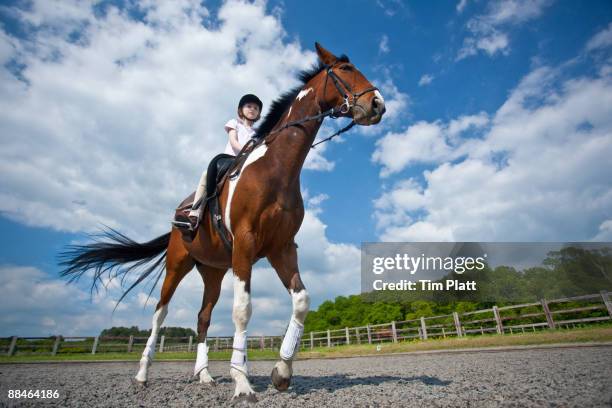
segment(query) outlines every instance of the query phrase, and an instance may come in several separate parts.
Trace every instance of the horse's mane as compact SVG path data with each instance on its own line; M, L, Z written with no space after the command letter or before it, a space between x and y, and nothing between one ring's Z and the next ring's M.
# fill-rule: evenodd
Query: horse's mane
M284 113L293 102L305 84L311 80L323 70L327 66L319 61L309 69L302 71L297 75L301 82L302 83L289 91L283 94L272 102L270 110L264 118L256 133L255 138L260 138L266 136L271 131L281 118ZM338 57L337 61L342 62L350 62L348 57L343 55Z

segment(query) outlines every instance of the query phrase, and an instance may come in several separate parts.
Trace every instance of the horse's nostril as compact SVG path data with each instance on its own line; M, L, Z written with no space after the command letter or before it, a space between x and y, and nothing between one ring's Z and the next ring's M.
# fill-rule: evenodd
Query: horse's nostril
M383 114L385 113L386 109L384 102L382 102L379 98L375 97L372 101L372 107L375 112L382 115Z

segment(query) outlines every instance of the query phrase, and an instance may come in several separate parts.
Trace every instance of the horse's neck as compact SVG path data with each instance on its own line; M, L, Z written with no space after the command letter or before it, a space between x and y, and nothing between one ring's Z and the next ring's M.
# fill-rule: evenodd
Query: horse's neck
M296 126L292 126L280 132L271 147L274 147L270 153L274 155L276 161L282 163L283 173L282 178L289 182L299 181L299 176L305 160L321 124L323 120L312 120ZM278 125L280 127L288 122L303 119L309 116L313 116L320 113L319 105L315 101L315 93L313 89L311 92L303 91L301 92L282 118Z

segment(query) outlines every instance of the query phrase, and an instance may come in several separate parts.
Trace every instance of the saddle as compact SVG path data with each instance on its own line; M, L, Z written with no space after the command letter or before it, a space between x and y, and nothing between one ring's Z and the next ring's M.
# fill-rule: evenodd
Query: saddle
M228 178L234 178L238 176L246 159L260 140L251 139L236 156L223 153L219 154L212 159L208 166L206 180L206 191L202 198L194 205L195 191L183 200L175 210L175 220L188 219L188 215L192 208L202 208L200 212L200 219L204 219L205 211L209 211L211 220L225 247L231 255L232 250L231 235L224 223L219 202L219 197L225 182ZM186 228L180 228L185 241L190 242L194 239L199 229L197 226L193 231ZM179 225L188 223L176 223Z

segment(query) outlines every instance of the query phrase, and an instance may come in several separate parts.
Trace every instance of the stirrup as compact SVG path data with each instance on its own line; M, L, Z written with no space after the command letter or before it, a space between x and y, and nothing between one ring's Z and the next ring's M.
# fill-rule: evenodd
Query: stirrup
M199 222L198 217L192 216L185 217L187 216L178 215L173 221L171 221L172 225L173 225L180 229L187 230L193 232L197 230Z

